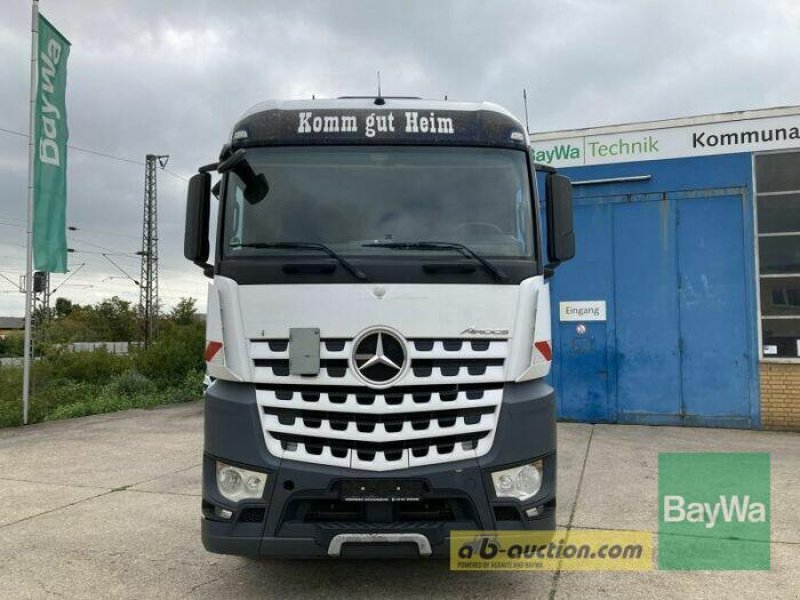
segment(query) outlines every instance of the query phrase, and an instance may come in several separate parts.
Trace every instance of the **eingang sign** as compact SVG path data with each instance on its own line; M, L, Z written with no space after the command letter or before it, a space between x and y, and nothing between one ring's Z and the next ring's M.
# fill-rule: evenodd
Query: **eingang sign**
M539 140L535 134L531 139L531 146L535 161L559 167L563 167L649 160L794 148L800 148L800 114L794 115L723 121L659 128L646 128L609 133Z

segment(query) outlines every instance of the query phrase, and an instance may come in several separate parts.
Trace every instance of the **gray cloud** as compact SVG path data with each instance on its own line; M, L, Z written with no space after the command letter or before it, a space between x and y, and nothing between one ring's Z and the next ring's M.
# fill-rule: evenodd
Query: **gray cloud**
M384 94L494 100L522 117L521 88L528 88L532 129L547 130L798 103L800 80L790 75L798 70L797 33L800 28L800 7L792 0L768 2L721 0L703 2L552 0L397 2L344 1L238 2L72 0L69 4L44 0L40 9L72 41L67 92L71 144L141 161L148 152L171 154L169 169L185 177L216 156L235 119L249 106L266 98L369 94L375 90L375 70L381 70ZM71 265L87 264L60 292L84 303L114 294L136 301L138 289L120 273L100 255L101 246L131 255L139 245L144 167L71 150L69 158L69 222L83 229L71 236ZM27 172L26 139L0 132L0 272L15 281L24 268L24 227ZM29 69L29 3L7 3L0 29L0 128L27 132ZM184 180L160 171L159 182L162 291L168 304L187 294L204 300L205 279L181 258ZM0 278L0 314L21 314L23 302L8 282ZM114 256L121 266L138 279L138 261L130 256Z

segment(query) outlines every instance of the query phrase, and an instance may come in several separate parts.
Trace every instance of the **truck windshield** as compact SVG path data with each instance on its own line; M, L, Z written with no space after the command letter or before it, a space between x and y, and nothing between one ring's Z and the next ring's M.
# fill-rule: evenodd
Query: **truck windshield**
M392 248L370 242L412 242L432 240L462 244L486 257L532 258L533 241L530 190L525 153L520 150L454 147L319 147L249 148L246 159L257 175L263 173L270 187L267 196L253 204L245 199L242 181L231 171L228 175L224 214L223 254L227 257L313 253L310 249L267 246L287 242L324 244L341 255L391 255ZM413 252L443 254L423 246Z

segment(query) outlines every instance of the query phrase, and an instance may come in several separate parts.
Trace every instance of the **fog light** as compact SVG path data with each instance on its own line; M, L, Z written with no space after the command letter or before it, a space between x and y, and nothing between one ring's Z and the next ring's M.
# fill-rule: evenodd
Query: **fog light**
M263 494L268 477L266 473L261 473L217 462L216 469L217 488L221 495L227 499L235 502L245 499L260 499Z
M541 514L540 508L535 506L536 507L532 507L525 510L526 516L530 518L535 517Z
M501 497L511 497L521 500L526 500L536 495L541 488L543 467L542 460L530 464L494 472L492 476L496 496Z
M214 507L214 513L216 516L226 520L231 518L233 515L233 511L219 507Z

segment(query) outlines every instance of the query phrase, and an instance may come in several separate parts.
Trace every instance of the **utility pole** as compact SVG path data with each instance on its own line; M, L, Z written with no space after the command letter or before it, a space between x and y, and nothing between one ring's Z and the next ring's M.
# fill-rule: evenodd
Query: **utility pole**
M139 305L141 334L145 347L149 346L155 335L159 311L158 267L157 187L156 162L162 170L166 165L168 160L168 155L146 154L142 248L137 254L141 255L140 297Z
M33 313L32 330L32 339L35 343L32 347L32 355L36 343L42 344L46 331L46 326L50 319L50 298L51 294L50 285L50 273L42 271L35 271L33 275L33 290L32 307Z

